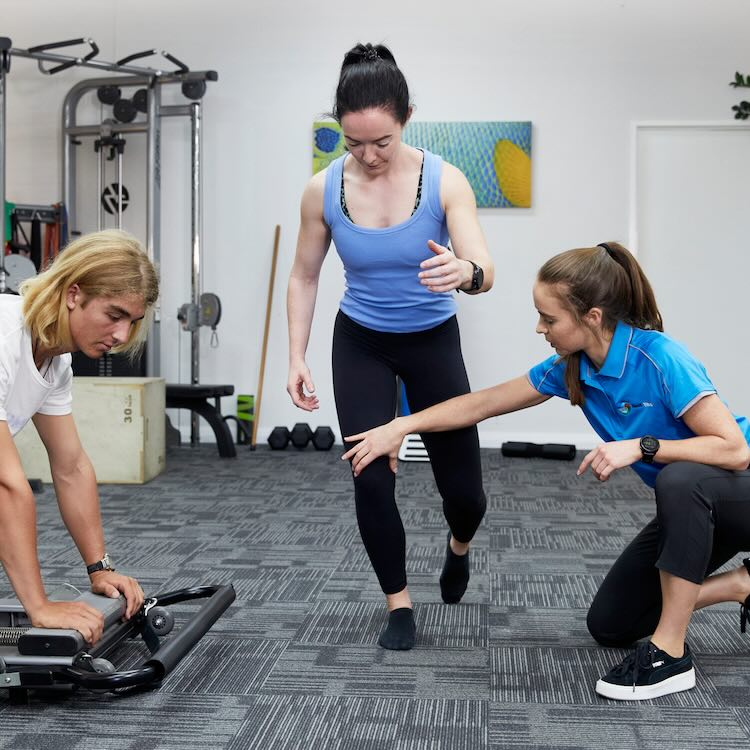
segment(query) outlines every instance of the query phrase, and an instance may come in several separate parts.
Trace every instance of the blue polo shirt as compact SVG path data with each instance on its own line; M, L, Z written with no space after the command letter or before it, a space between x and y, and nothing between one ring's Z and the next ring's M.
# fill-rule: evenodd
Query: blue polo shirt
M616 327L604 364L598 372L584 352L580 353L580 375L585 401L582 409L593 429L606 442L638 438L648 435L667 440L678 440L696 436L682 420L684 413L705 396L717 392L701 363L681 344L662 332L638 329L621 322ZM530 370L527 376L533 387L542 394L570 398L564 380L565 362L557 355L553 355ZM645 483L653 487L657 476L664 464L639 462L631 466ZM744 417L734 417L750 445L750 422Z

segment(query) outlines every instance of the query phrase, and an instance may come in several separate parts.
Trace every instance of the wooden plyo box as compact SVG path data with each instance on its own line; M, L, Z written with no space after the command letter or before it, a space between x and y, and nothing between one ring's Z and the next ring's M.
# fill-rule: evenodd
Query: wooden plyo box
M93 464L98 483L144 483L161 473L165 465L165 380L161 378L119 377L75 377L73 381L73 414L83 446ZM31 420L14 438L26 476L50 483L51 477L47 453Z

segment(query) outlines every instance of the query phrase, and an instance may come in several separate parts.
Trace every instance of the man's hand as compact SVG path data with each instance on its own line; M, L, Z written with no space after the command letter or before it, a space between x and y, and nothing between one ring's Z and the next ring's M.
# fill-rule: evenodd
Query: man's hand
M127 603L124 619L129 619L139 611L143 605L144 599L144 593L141 587L135 579L112 571L104 570L95 572L90 576L92 592L112 598L118 598L120 594L124 595Z
M100 611L89 605L82 602L53 602L47 601L39 607L28 614L34 627L45 628L77 630L89 645L93 645L102 637L104 626L104 616Z

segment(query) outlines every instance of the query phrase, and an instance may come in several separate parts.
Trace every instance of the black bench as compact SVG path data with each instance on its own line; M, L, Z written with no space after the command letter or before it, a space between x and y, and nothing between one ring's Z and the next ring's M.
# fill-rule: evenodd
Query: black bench
M206 420L212 428L215 435L220 457L236 457L236 449L232 435L227 424L222 417L220 406L220 397L234 394L234 385L214 385L166 384L166 408L185 409L196 412ZM209 402L213 397L214 403Z

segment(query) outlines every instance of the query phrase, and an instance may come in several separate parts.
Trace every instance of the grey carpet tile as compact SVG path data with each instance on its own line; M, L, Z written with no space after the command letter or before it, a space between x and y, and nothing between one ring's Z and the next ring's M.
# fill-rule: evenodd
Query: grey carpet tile
M407 535L407 570L418 630L415 650L389 653L376 645L387 616L381 592L362 547L353 507L351 477L338 452L240 450L236 460L220 460L213 445L169 451L166 472L145 486L101 486L102 513L110 551L121 570L138 578L149 594L209 583L234 583L237 600L157 691L119 695L79 692L34 697L29 707L12 706L0 689L0 747L66 750L225 750L399 750L688 750L750 747L750 635L740 635L737 604L711 607L696 614L687 635L695 653L698 688L638 705L603 700L594 693L595 683L626 651L599 648L586 632L586 611L601 580L621 550L654 513L653 494L630 472L620 472L605 484L574 475L577 463L503 458L498 451L482 451L488 510L472 549L470 586L461 605L443 605L438 583L445 547L446 523L428 464L401 464L397 481L397 499ZM87 581L79 557L61 522L51 488L37 496L40 558L48 590L64 580L84 587ZM141 641L131 641L109 657L122 670L140 665L148 653ZM196 602L173 606L179 628ZM10 595L9 582L0 574L0 597ZM723 569L739 564L740 555Z
M293 545L318 547L324 557L326 548L340 546L350 546L359 536L358 531L351 525L332 526L324 521L319 523L315 518L308 520L298 520L294 522L254 523L237 526L222 538L221 542L247 546L270 545Z
M387 651L376 646L342 646L291 644L282 655L263 686L263 694L288 694L309 695L468 700L488 700L490 688L487 651L483 649L438 649L421 646L409 652Z
M182 540L166 540L160 537L157 542L142 538L130 540L127 544L126 557L126 563L129 569L135 568L152 569L160 567L178 569L193 559L203 546L190 541ZM45 564L66 565L70 567L81 567L81 559L77 549L69 547L54 554L45 557ZM121 561L114 559L115 565L119 566Z
M490 550L519 549L527 551L547 550L556 551L620 551L624 545L625 540L633 537L638 530L634 527L624 531L599 527L578 528L556 524L549 526L543 526L512 528L503 527L492 530L490 537Z
M331 576L320 594L320 598L330 601L374 601L383 604L383 594L372 571L344 571L339 569ZM438 585L435 576L431 574L427 576L410 576L409 587L413 597L415 587L419 587L422 592ZM424 600L420 594L420 601Z
M190 561L195 565L206 569L219 568L292 568L339 569L343 559L350 550L346 547L328 547L323 555L319 547L308 545L278 544L268 544L247 546L243 544L227 544L223 542L198 549Z
M295 639L312 605L306 602L257 601L250 600L237 600L212 627L210 633L235 638L290 641ZM170 606L176 617L186 619L190 616L189 603Z
M587 609L601 582L600 577L581 574L543 574L537 573L523 574L490 573L491 591L491 604L497 606L516 606L561 609Z
M489 706L489 750L577 750L591 748L615 750L747 750L749 739L738 718L731 710L716 708L677 708L619 703L606 706L538 705L540 704L508 705L494 703Z
M470 604L463 600L460 604L448 606L441 604L422 604L415 607L415 618L419 632L419 642L421 647L458 648L486 648L488 643L488 605Z
M489 635L489 645L515 647L520 645L553 647L575 645L591 645L591 639L586 626L584 614L581 610L569 609L509 606L490 606L488 615Z
M748 711L746 707L732 707L731 712L734 716L735 719L747 736L747 741L750 745L750 711Z
M602 579L617 557L620 551L580 552L555 550L542 553L538 552L532 555L522 549L507 549L503 550L488 551L488 571L504 571L510 573L524 573L554 574L559 573L596 575Z
M721 699L723 705L734 707L742 707L746 710L750 709L750 670L748 666L748 653L746 649L742 654L730 655L698 654L696 660L700 663L700 668L708 677Z
M247 695L259 692L269 673L273 673L274 668L287 647L288 641L230 637L223 635L206 635L163 682L162 690L172 693L186 693L198 695Z
M356 645L370 645L375 643L387 620L382 603L342 602L319 601L310 610L295 638L297 642L305 644ZM414 614L418 632L420 647L459 648L486 647L488 636L486 605L460 605L448 607L444 605L419 603L415 607Z
M262 696L253 696L245 723L226 750L474 750L487 747L487 705L482 701L459 700L423 700L380 698L291 696Z
M247 708L238 697L203 695L178 695L160 691L125 696L97 695L80 692L54 702L35 701L29 707L13 707L1 713L0 748L11 750L131 750L192 750L203 747L209 749L226 747L241 728L247 714Z
M188 566L166 582L165 587L171 591L196 586L196 582L221 585L233 584L238 599L247 599L269 601L312 601L319 595L333 571L329 569L302 568L296 569L285 567L247 568L238 566L233 568L225 567L215 569L207 573L204 568L192 568Z
M746 658L750 657L750 634L740 632L739 604L721 604L696 612L690 622L688 634L688 639L692 649L697 653L734 656L743 663ZM750 671L750 661L745 665Z

